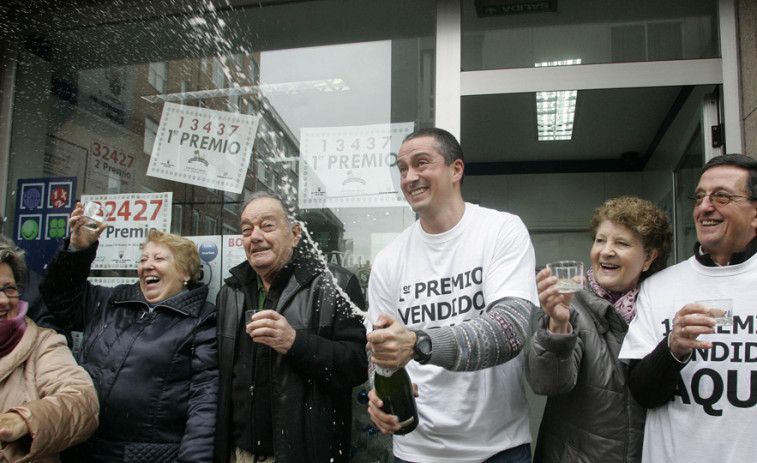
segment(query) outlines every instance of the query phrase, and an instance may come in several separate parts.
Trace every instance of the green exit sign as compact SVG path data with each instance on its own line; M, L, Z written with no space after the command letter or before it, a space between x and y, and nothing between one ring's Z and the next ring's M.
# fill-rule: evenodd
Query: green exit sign
M557 11L557 0L476 0L475 4L478 17L485 17L526 13L545 12L552 12Z

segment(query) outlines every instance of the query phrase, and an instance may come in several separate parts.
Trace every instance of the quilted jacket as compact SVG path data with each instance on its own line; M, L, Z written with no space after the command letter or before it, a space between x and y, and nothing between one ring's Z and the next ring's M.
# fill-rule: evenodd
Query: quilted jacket
M573 329L571 335L547 335L547 316L542 314L526 360L525 374L535 393L548 396L534 454L534 462L572 463L577 462L640 462L645 416L645 409L633 399L626 384L627 366L617 358L628 326L610 303L587 289L575 293L572 303L570 323Z
M98 245L76 252L67 251L67 239L49 265L47 275L39 288L50 310L64 327L85 332L77 360L92 376L101 404L99 429L89 440L63 455L65 462L209 462L212 458L218 382L215 306L205 301L209 289L204 285L181 293L158 304L151 311L137 283L113 288L91 285L86 279Z
M364 301L356 276L340 267L330 265L328 273L319 262L296 255L288 264L295 267L276 305L276 310L283 315L296 331L294 344L286 355L273 353L271 378L273 397L274 452L277 463L345 463L349 457L351 422L351 389L367 380L366 338L361 316L352 314L350 306L334 286L335 281L358 307L364 309ZM245 306L245 298L241 287L244 282L254 281L254 273L246 261L234 268L217 298L219 310L218 327L221 381L220 387L215 462L226 463L234 447L230 440L231 408L231 385L237 335Z
M95 389L89 376L75 361L63 337L52 330L39 327L27 316L27 328L21 340L10 353L0 359L0 412L15 411L26 420L32 438L30 447L28 436L0 450L0 463L33 461L44 463L59 462L58 452L69 446L83 441L96 430L99 407Z

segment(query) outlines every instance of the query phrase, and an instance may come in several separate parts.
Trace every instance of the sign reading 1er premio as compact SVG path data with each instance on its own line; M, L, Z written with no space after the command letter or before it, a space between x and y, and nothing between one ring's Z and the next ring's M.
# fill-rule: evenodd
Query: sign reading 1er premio
M398 123L348 127L306 128L301 130L300 145L301 150L299 187L300 199L299 208L346 207L371 207L406 206L400 187L399 172L396 166L397 154L404 137L413 130L413 123Z
M172 191L161 193L102 195L83 195L81 201L95 201L105 206L108 213L107 226L100 237L97 255L92 265L91 269L136 269L138 265L141 254L140 246L145 242L150 229L156 229L163 232L170 232L171 223Z
M237 193L241 193L260 118L250 115L238 114L170 103L165 103L154 145L147 175L190 184Z

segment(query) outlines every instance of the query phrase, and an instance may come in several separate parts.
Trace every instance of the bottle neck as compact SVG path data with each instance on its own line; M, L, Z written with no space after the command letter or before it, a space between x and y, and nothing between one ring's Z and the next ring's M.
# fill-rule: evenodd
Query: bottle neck
M377 374L384 377L390 377L398 370L384 367L377 366L379 365L374 365L375 370L374 370L376 374Z

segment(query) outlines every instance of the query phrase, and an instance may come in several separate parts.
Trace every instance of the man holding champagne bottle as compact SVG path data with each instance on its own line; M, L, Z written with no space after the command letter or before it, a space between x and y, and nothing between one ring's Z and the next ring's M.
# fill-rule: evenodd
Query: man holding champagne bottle
M535 262L533 248L526 228L517 216L464 202L461 191L464 169L462 150L455 137L440 128L419 129L406 137L400 149L397 160L403 194L420 219L380 252L375 260L369 284L369 313L365 323L370 328L380 328L369 333L367 346L373 363L384 371L405 368L418 389L417 403L419 422L412 432L394 437L394 454L397 462L530 462L529 411L522 383L522 349L527 337L530 312L538 300L535 282ZM397 416L382 412L383 402L374 389L369 394L369 415L378 428L386 434L394 434L403 429Z

